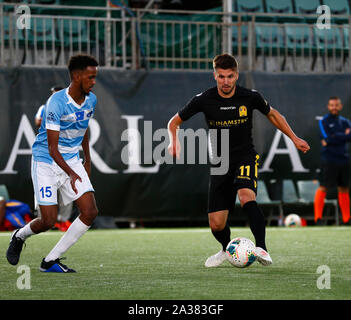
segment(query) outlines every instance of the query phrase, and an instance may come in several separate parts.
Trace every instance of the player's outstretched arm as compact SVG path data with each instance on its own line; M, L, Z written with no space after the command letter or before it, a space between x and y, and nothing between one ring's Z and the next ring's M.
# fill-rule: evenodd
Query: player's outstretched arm
M172 117L168 123L168 130L169 138L170 142L168 147L168 151L170 155L175 156L179 159L181 149L177 134L177 128L178 130L180 125L183 121L182 120L177 113Z
M278 129L281 131L290 138L293 142L297 149L305 153L310 149L310 147L306 141L296 136L295 134L289 125L284 116L283 116L275 109L271 107L270 111L267 115L268 120Z
M73 189L75 193L79 193L78 192L75 186L75 181L78 179L81 183L82 181L79 175L78 175L71 169L63 158L61 154L58 150L59 132L60 131L51 130L47 129L48 148L49 152L50 155L53 159L67 174L70 177L72 189Z

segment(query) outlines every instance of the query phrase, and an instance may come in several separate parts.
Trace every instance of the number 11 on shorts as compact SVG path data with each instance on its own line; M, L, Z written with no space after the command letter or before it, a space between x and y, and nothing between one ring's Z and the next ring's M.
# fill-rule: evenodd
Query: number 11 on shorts
M45 198L50 198L52 195L51 186L46 186L44 190L44 187L43 187L39 190L41 194L42 199L43 198L47 197Z

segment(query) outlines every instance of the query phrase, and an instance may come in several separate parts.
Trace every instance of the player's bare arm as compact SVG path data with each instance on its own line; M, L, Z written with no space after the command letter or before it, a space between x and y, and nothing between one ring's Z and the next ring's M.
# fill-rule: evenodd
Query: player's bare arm
M177 113L172 117L168 123L168 131L170 142L168 149L169 154L178 158L180 157L180 153L181 149L180 143L178 139L177 133L177 129L179 129L180 125L183 121L182 120Z
M59 132L60 131L51 130L47 129L48 150L50 155L53 159L67 174L70 177L71 183L72 188L75 193L78 193L77 188L76 190L75 184L76 180L82 181L80 176L75 173L66 162L63 158L61 154L58 150Z
M305 153L310 149L310 147L306 141L298 137L293 131L286 120L284 116L280 114L277 110L271 107L270 111L267 115L268 120L278 129L281 131L290 138L293 142L297 149Z
M84 155L84 162L83 164L86 171L89 177L90 177L91 169L91 161L89 143L89 132L90 131L86 130L82 143L82 147Z

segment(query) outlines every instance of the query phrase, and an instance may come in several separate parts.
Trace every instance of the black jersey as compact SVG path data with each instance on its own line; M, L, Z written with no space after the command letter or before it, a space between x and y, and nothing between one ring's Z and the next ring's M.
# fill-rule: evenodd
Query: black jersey
M262 114L267 115L270 110L270 105L257 91L248 89L237 85L233 97L227 98L221 97L218 92L217 87L213 87L193 97L178 113L181 119L185 121L197 113L202 112L204 113L207 123L209 129L229 129L229 152L230 158L234 157L239 154L247 152L254 151L252 135L252 125L253 109L259 110ZM217 136L217 155L221 154L219 140L220 134L218 131Z

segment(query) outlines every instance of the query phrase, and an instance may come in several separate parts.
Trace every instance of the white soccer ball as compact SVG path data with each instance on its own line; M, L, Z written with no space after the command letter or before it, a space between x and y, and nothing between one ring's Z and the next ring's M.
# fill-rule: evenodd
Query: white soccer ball
M250 240L242 237L238 237L231 240L228 244L226 250L227 257L229 262L234 266L240 268L248 267L254 262L255 262L257 257L254 251L255 247L254 243Z
M300 227L301 225L301 219L299 215L295 214L289 214L289 215L285 217L284 221L284 225L287 227Z

